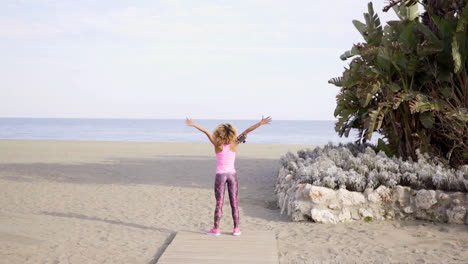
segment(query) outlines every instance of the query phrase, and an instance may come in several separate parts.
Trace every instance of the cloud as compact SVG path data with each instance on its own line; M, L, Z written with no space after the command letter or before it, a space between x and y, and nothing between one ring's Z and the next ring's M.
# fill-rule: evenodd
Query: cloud
M112 1L106 0L3 0L0 10L0 34L2 62L3 82L5 88L18 100L5 106L3 112L10 108L18 111L31 104L19 94L19 86L25 94L41 93L62 102L76 101L76 110L91 116L102 116L107 114L100 111L103 103L109 102L109 94L119 102L109 111L115 111L124 117L126 109L117 105L126 104L155 103L147 98L155 98L168 104L185 100L197 99L197 104L206 104L209 112L210 101L220 101L219 87L237 91L238 99L251 106L240 118L245 118L255 109L257 101L244 99L245 94L252 93L258 97L265 94L269 101L260 106L271 109L277 108L276 116L283 113L284 118L331 119L336 88L327 85L327 79L342 73L342 63L338 57L361 37L351 24L352 19L362 19L362 13L366 11L368 0L354 1L345 0L333 2L322 0L313 1L307 0L282 1L278 0L213 1L171 0ZM85 106L90 98L82 94L88 91L99 103L88 112ZM298 109L309 109L313 116L307 116ZM144 109L134 115L149 115ZM53 107L44 105L49 113L53 112ZM191 94L181 99L180 94ZM208 100L205 94L212 96Z
M245 2L239 2L235 7L225 4L204 3L197 1L198 5L187 1L160 1L157 6L133 6L114 8L109 7L100 11L75 9L73 5L69 6L71 2L57 10L57 15L48 9L44 9L34 17L42 17L39 21L32 19L25 13L13 18L0 18L0 36L6 38L45 38L79 36L136 38L159 41L184 41L194 43L209 41L215 41L222 45L231 42L287 42L292 39L316 33L339 32L343 30L343 23L339 20L330 18L333 14L325 14L316 10L308 17L306 22L303 16L295 17L292 8L297 12L299 7L285 8L283 3L279 2L268 3L263 1ZM59 5L57 1L50 0L40 2L47 6ZM261 11L270 15L262 15ZM247 6L246 10L240 7Z
M12 39L11 38L21 39L24 38L34 38L48 36L54 36L60 33L60 29L57 27L52 25L34 22L28 22L23 20L3 18L4 19L0 19L0 37Z

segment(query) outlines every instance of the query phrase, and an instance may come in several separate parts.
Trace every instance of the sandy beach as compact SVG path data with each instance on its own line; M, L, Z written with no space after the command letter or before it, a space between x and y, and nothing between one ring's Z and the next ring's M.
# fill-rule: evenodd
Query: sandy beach
M156 143L0 140L0 263L155 263L178 231L205 231L212 227L215 202L213 188L216 159L211 145L199 143ZM314 146L246 144L239 147L236 164L239 181L240 226L243 232L258 230L270 230L276 233L280 263L468 263L468 225L438 224L420 221L400 221L352 222L343 224L329 225L306 222L291 222L288 216L281 215L273 193L279 157L287 152ZM221 225L222 235L231 235L233 225L228 195L226 194Z

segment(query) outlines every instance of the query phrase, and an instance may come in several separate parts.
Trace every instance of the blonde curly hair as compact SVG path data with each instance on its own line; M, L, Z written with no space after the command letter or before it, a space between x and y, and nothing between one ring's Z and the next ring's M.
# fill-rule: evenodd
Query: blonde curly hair
M221 124L216 127L214 131L213 136L216 146L220 146L224 144L230 144L236 141L237 139L237 131L235 127L230 124L225 123L227 124Z

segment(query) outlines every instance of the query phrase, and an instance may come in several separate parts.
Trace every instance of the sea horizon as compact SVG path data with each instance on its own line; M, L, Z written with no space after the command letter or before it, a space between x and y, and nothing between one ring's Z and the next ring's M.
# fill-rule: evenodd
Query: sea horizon
M0 139L43 140L107 141L156 142L204 143L208 140L205 135L196 129L185 124L184 119L108 118L27 118L28 117L0 118ZM336 121L330 120L274 120L271 124L259 127L248 135L246 143L275 144L322 145L355 142L355 133L351 132L348 138L340 138L334 129ZM211 131L220 123L230 123L237 128L239 134L260 120L226 119L192 119L198 124Z
M121 119L142 120L185 120L186 117L180 118L144 118L122 117L1 117L0 115L0 119L95 119L99 120L112 119ZM217 120L221 121L224 120L247 121L260 121L260 118L256 119L233 119L225 118L227 119L213 118L192 118L188 116L187 118L194 120ZM271 120L278 121L331 121L335 122L339 119L273 119ZM265 118L269 115L264 115Z

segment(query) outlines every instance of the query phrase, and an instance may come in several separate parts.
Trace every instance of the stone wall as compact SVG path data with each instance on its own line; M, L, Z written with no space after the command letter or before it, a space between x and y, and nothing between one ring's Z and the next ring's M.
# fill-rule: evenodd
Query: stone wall
M370 221L388 219L420 219L439 222L444 222L460 224L468 224L468 193L460 192L451 192L436 190L416 190L398 185L392 188L381 186L375 189L367 188L362 192L355 192L344 189L336 190L307 183L298 183L286 168L281 168L278 175L275 193L278 198L278 204L281 209L281 213L286 213L291 216L293 221L311 220L320 223L334 223L358 220Z

